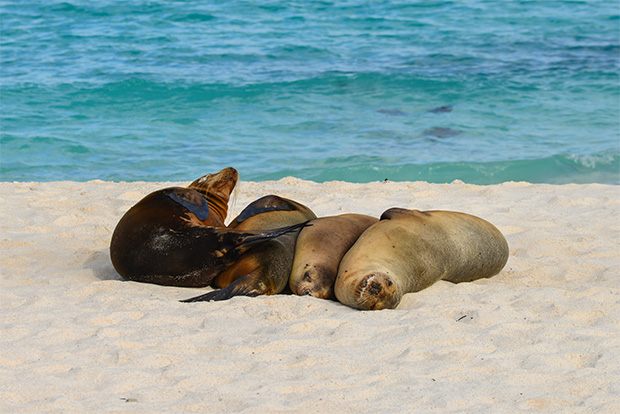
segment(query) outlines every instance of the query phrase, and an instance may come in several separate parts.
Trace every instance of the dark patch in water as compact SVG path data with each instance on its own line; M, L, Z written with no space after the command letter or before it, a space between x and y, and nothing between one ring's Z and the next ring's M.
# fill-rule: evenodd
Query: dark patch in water
M461 131L456 130L449 128L438 127L434 127L423 131L423 135L428 137L445 138L455 136L461 134Z
M379 113L394 116L402 116L407 115L407 113L396 109L383 109L383 108L376 111Z
M450 105L446 106L442 106L434 108L426 112L438 114L439 113L447 113L452 111L453 109L454 108Z

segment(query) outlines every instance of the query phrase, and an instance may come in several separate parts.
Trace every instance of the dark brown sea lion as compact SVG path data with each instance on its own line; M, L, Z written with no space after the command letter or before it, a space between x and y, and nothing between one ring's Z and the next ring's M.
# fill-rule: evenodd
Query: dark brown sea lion
M293 260L295 248L295 243L298 231L286 233L248 251L229 268L216 277L214 284L221 289L183 301L188 302L218 300L224 300L239 295L252 296L276 294L282 292L287 285ZM317 217L308 207L291 200L273 195L268 195L253 202L244 209L229 225L229 229L237 231L252 231L299 225Z
M318 298L335 299L333 289L339 264L342 258L362 233L373 224L379 221L377 218L360 214L343 214L335 216L321 217L309 222L310 226L303 228L297 239L294 260L289 281L290 288L296 295L310 295Z
M480 218L463 213L444 211L423 211L392 208L383 213L380 221L367 229L345 255L341 261L335 285L335 295L340 302L352 307L367 310L372 310L396 307L404 294L421 290L442 279L456 283L494 276L504 267L508 259L508 245L503 235L495 226Z
M234 187L236 180L236 170L226 172L232 180L224 180L228 183L217 187L219 191L214 191L206 182L219 182L222 177L217 174L210 179L198 180L189 186L194 188L173 187L156 191L148 195L127 211L115 228L110 245L110 255L113 266L122 277L128 280L166 285L189 287L200 287L209 285L216 275L240 258L242 254L250 248L283 234L298 229L298 227L265 231L238 231L219 226L225 217L226 209L221 205L215 205L212 210L203 194L219 201L226 199Z

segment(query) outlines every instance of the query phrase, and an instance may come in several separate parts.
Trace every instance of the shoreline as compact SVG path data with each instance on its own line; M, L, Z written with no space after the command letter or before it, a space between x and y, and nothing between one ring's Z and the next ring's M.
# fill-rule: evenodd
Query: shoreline
M111 233L124 212L152 190L190 182L0 182L2 236L0 308L3 324L0 393L0 409L4 412L156 412L341 412L345 413L442 412L510 412L526 410L537 412L610 412L620 409L618 382L620 378L620 309L618 279L620 271L620 187L612 184L532 184L520 181L486 186L462 183L430 184L425 182L319 183L288 177L273 182L240 181L229 203L228 222L253 200L266 194L276 194L305 204L319 216L356 212L378 216L389 207L456 210L476 215L498 226L511 246L508 264L497 276L468 283L439 282L424 291L405 295L397 310L361 312L332 301L288 295L234 298L225 302L186 304L177 302L202 290L123 282L110 264L108 249Z

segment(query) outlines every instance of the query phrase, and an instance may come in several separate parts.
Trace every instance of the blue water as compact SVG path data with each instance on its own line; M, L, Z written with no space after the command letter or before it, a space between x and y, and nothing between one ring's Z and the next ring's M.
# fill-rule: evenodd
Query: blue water
M242 180L277 179L289 175L317 181L338 180L365 182L388 179L489 184L513 180L548 183L620 183L620 6L616 0L317 1L223 1L201 2L169 1L19 1L0 1L1 35L1 120L1 181L104 180L189 180L230 165L238 169Z

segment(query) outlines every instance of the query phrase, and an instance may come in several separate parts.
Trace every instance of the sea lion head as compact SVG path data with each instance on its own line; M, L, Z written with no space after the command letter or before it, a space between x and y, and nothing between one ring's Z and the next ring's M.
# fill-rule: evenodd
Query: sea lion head
M304 270L302 279L293 288L294 293L301 296L306 295L324 299L335 299L333 288L334 277L329 276L329 270L320 265L314 265L306 264Z
M353 294L355 299L352 306L365 310L394 309L399 303L402 296L394 280L389 274L382 272L369 272L366 276L362 277L353 290ZM338 297L338 292L335 293Z
M188 188L196 191L204 196L212 212L211 220L214 221L208 225L217 225L222 226L226 218L228 210L228 204L231 194L235 187L238 180L238 174L237 170L231 167L227 167L216 173L204 175L190 184ZM218 217L220 222L216 222L216 217Z

